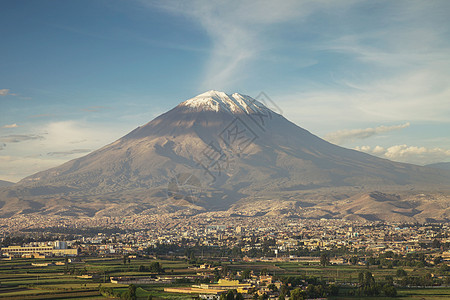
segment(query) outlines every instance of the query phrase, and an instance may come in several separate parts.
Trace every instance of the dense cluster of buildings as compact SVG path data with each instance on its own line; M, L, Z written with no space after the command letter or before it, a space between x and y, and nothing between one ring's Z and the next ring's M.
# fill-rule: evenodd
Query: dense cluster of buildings
M133 226L128 224L129 219L101 218L80 220L70 222L62 218L52 226L53 230L64 232L70 229L74 232L93 227L106 228L110 234L100 233L87 235L83 233L75 235L75 239L68 242L78 245L72 249L58 249L59 247L49 247L40 251L56 254L73 255L76 247L80 253L88 252L102 255L136 253L162 245L176 245L186 247L203 247L237 249L241 256L250 256L263 248L268 256L291 258L300 249L312 251L323 250L343 249L350 251L392 252L402 254L419 251L436 246L450 244L450 224L389 224L377 222L354 222L342 220L307 220L274 216L250 217L228 216L201 214L203 215L162 217L152 216L152 221L144 224L142 219ZM15 248L2 248L2 253L26 254L27 249ZM0 235L3 239L11 234L2 226L3 231ZM13 222L13 219L3 219L2 222ZM449 255L448 250L444 249L444 256ZM45 235L45 229L39 233Z
M15 257L38 258L44 258L50 256L78 256L78 247L69 248L66 241L54 241L56 242L37 243L32 244L23 246L10 246L1 248L1 252L4 257L10 258Z
M448 224L412 225L386 224L376 223L357 223L334 220L290 220L260 217L262 218L228 218L217 219L213 218L199 219L175 219L159 226L157 224L147 229L117 235L113 237L104 237L98 236L84 239L84 241L96 244L105 239L110 242L119 240L123 243L116 244L109 248L114 251L118 249L128 252L164 244L175 244L190 247L196 246L238 248L243 254L250 253L255 249L268 248L273 252L274 256L285 256L296 251L300 248L310 250L330 250L338 248L344 248L350 251L363 251L382 252L389 251L402 254L424 250L428 246L432 246L434 240L438 240L440 244L450 243L449 228ZM109 250L104 246L100 246L100 250ZM125 245L131 245L131 248L124 248ZM267 243L270 239L271 243Z

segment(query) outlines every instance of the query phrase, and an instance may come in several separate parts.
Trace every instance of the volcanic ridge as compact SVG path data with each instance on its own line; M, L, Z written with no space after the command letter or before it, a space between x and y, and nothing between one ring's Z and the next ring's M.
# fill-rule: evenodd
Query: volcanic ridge
M93 217L150 214L193 214L208 211L224 211L230 214L248 216L265 214L307 218L339 218L361 220L392 220L402 222L448 221L450 217L450 174L448 170L395 162L334 145L297 126L261 102L248 96L235 93L231 95L216 91L209 91L181 103L174 108L112 143L87 155L51 169L34 174L13 185L0 188L0 216L34 215L81 216Z

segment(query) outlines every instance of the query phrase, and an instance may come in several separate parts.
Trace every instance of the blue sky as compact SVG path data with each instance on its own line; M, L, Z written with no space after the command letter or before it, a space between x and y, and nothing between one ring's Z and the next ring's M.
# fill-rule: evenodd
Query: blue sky
M73 1L41 1L2 0L0 14L0 179L17 181L24 177L83 155L113 141L185 100L210 89L256 96L263 90L281 108L285 117L302 127L332 142L393 160L421 164L450 160L450 40L449 1L319 1L119 1L115 0Z

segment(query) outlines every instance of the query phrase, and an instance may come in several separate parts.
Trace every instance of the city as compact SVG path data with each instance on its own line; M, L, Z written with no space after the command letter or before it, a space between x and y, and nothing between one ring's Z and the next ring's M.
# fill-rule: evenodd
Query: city
M300 220L296 218L258 217L227 217L208 213L204 215L161 217L123 220L112 218L103 218L96 220L71 220L67 218L56 219L46 223L50 227L38 228L36 220L32 221L33 226L23 220L9 220L17 227L11 227L11 223L2 223L2 259L12 262L36 261L31 272L38 272L36 268L58 268L73 281L87 282L90 288L82 291L105 296L125 297L126 287L139 287L140 298L168 299L174 295L183 295L208 299L217 299L231 291L237 297L256 299L302 299L306 297L349 297L383 295L390 297L414 290L426 290L426 286L441 287L440 294L450 283L450 233L448 224L390 224L379 222L354 222L338 220ZM369 271L377 285L365 291L359 278ZM37 288L42 293L47 289L43 283ZM98 266L106 267L112 264L108 272ZM3 271L7 270L9 266L2 264ZM53 248L45 254L42 249ZM61 247L71 252L62 253ZM12 232L6 229L18 228ZM53 297L50 292L46 297Z

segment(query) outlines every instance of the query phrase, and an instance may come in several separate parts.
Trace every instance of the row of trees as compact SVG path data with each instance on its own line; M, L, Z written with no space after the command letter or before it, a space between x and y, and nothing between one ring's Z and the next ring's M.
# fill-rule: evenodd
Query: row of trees
M165 272L165 270L159 262L153 262L148 266L140 265L138 269L139 272L148 272L160 274Z
M272 247L276 246L276 241L271 238L255 238L250 242L242 242L234 247L230 248L226 247L204 246L197 245L195 246L188 246L186 241L174 244L157 244L153 247L146 248L146 253L150 255L166 255L171 252L174 255L184 255L188 258L190 262L195 262L196 258L200 256L205 257L218 257L241 258L245 256L252 257L274 257L275 253ZM285 255L320 257L322 253L327 253L329 257L354 253L345 247L338 247L325 251L318 248L312 250L300 244L297 249L292 251L283 252L283 255ZM249 251L243 252L241 249L248 244L253 247ZM364 251L360 251L361 253L365 253Z
M428 272L426 273L425 273L420 276L405 276L399 279L396 283L401 286L404 287L412 286L413 287L427 286L440 285L444 284L446 285L450 284L450 276L445 276L442 278L435 278L431 275L432 274Z
M242 300L244 299L243 295L235 290L228 290L228 292L221 295L219 299L222 300Z
M147 248L147 253L154 255L166 255L171 252L175 255L185 254L191 262L195 262L196 258L201 255L203 257L219 257L240 258L245 256L252 257L263 257L261 256L271 257L276 256L273 248L276 244L275 240L271 238L260 238L254 237L251 242L241 243L232 248L225 247L195 246L188 246L188 241L186 240L176 244L158 244L153 247ZM299 241L298 249L284 252L283 255L305 256L320 257L325 253L328 257L341 256L350 256L349 260L354 264L363 261L370 265L381 265L390 268L398 266L403 266L422 267L427 266L426 258L426 254L422 253L409 253L405 255L397 254L390 251L376 256L370 256L374 253L361 249L357 250L342 246L333 248L325 251L319 248L313 249L306 247ZM450 243L442 243L436 238L431 244L427 244L427 248L442 249L450 247ZM248 251L242 253L241 249L248 244L255 246Z
M339 294L339 286L331 284L327 284L315 277L287 276L279 277L283 283L280 289L280 298L283 300L285 296L290 295L291 299L298 299L317 298L335 296ZM358 287L349 291L348 294L352 296L383 296L393 297L397 295L397 291L394 285L392 276L386 276L384 281L377 282L371 272L367 271L363 272L360 272L358 278L359 282ZM301 288L305 286L307 288Z
M290 295L290 299L295 300L322 298L332 296L337 296L339 292L339 287L334 285L327 285L319 284L315 285L311 284L304 289L298 288L291 290ZM284 299L285 295L281 294L279 298Z
M408 253L405 255L394 253L388 250L388 252L377 255L379 256L362 257L354 255L348 258L348 260L351 264L355 265L361 262L365 262L366 266L374 265L376 266L390 268L401 266L418 267L420 268L430 266L437 266L443 262L442 256L436 256L432 259L431 255L427 255L424 253ZM431 260L431 263L427 262Z
M393 284L393 280L392 277L387 277L385 283L377 283L371 272L367 271L365 272L360 272L358 277L359 281L359 287L357 290L357 294L361 296L379 296L382 292L385 296L392 297L397 296L397 291Z
M99 290L102 295L108 298L116 298L126 300L133 300L137 299L136 291L137 289L135 285L133 284L128 285L128 290L123 292L115 290L111 287L106 287L100 286Z

